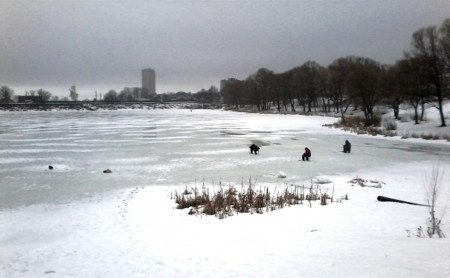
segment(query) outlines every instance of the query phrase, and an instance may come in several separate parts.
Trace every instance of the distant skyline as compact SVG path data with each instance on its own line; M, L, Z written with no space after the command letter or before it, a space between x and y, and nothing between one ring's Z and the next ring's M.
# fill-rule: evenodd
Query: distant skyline
M141 87L141 69L152 68L156 71L156 93L184 91L195 93L203 88L208 89L211 85L219 87L220 80L231 77L243 79L263 67L278 72L283 72L311 60L327 67L335 59L351 55L368 57L381 63L392 64L403 57L404 51L410 50L411 34L418 29L434 25L439 26L446 17L450 17L450 0L365 0L360 1L338 0L294 1L245 1L241 0L225 1L110 1L78 0L74 1L1 0L0 7L0 84L12 87L16 95L23 94L26 90L43 88L60 97L68 96L70 85L76 85L81 99L95 97L95 91L104 94L110 89L119 91L126 87Z

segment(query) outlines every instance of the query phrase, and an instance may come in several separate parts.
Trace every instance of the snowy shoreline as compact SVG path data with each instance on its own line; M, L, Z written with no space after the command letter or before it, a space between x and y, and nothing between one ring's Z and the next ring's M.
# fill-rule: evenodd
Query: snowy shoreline
M12 112L16 112L20 111L24 112L29 111L62 111L66 110L83 111L112 110L139 109L220 109L222 105L209 104L205 104L194 102L135 102L113 103L89 101L81 102L52 102L40 104L38 103L31 104L17 103L0 104L0 111Z

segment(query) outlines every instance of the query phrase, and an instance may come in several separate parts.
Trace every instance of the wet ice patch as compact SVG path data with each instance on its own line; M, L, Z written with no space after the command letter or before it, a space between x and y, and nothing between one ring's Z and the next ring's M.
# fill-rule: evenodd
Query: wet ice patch
M268 146L272 144L271 143L267 141L258 140L254 139L255 140L251 140L250 139L251 143L258 145L260 147L264 146Z
M313 179L312 178L312 182L315 184L327 184L332 183L332 181L326 178L322 177L317 177Z
M29 158L13 158L3 157L1 158L0 159L0 164L8 164L23 163L35 161L35 159Z
M202 151L198 151L194 153L190 153L193 155L217 155L217 154L221 155L238 153L242 153L243 151L244 150L240 148L238 149L222 149L212 150Z
M158 157L154 156L150 157L145 157L127 158L121 158L111 159L109 162L113 164L128 165L137 164L139 165L143 163L154 162L158 161Z

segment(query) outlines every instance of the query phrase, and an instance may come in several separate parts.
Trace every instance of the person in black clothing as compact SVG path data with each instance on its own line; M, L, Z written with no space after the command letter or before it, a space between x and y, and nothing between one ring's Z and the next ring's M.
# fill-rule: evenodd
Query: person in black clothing
M351 151L351 144L347 139L345 142L345 145L343 145L343 152L346 153L350 153Z
M309 160L310 156L311 158L311 150L310 152L309 148L305 147L305 151L302 156L302 160L304 161L307 160L305 161Z
M250 149L251 154L257 154L260 148L258 148L260 147L254 144L253 144L249 147Z

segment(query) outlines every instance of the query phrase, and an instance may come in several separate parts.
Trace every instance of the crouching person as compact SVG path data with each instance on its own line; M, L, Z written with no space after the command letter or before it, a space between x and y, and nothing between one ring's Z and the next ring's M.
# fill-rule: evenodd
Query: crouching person
M346 153L350 153L351 151L351 143L347 140L346 140L344 145L343 146L343 152Z
M249 147L250 149L251 154L255 153L254 154L256 155L260 149L259 146L258 146L254 144L253 144Z
M305 147L305 151L302 156L302 160L305 161L305 160L308 161L311 156L311 150L310 152L309 148Z

